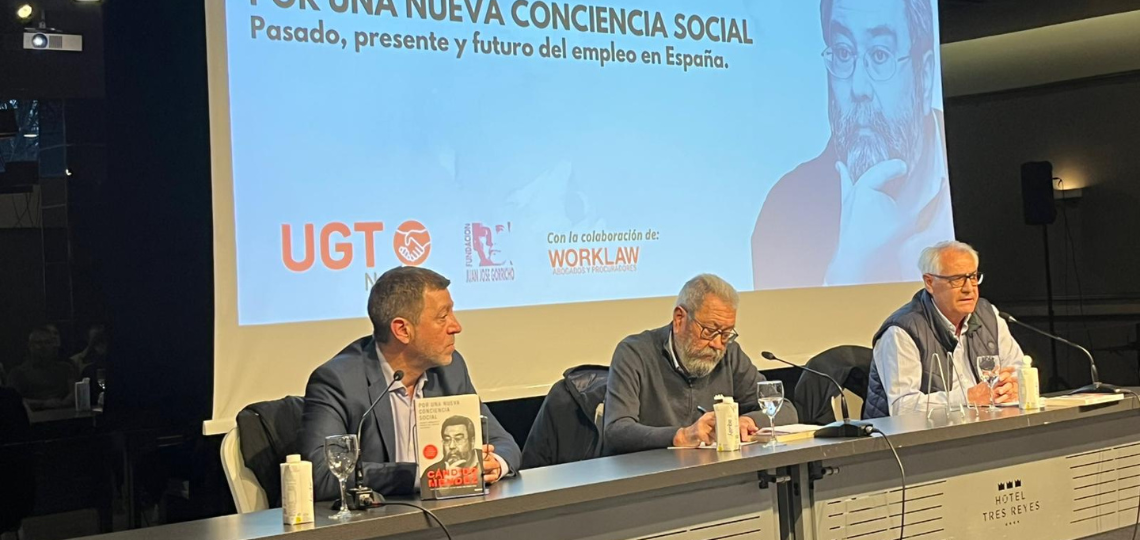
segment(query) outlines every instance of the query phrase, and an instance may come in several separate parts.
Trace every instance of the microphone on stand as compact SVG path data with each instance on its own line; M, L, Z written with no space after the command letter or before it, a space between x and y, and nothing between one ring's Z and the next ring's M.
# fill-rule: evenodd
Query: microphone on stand
M1101 382L1099 376L1093 355L1084 347L1061 337L1044 331L1023 322L1017 319L1008 313L1004 312L999 312L999 316L1008 322L1013 323L1049 338L1080 350L1087 356L1090 364L1091 383L1075 390L1069 393L1075 394L1080 393L1096 393L1113 394L1122 393L1123 390L1112 385Z
M865 421L854 421L850 419L848 406L843 387L834 378L827 374L816 370L795 364L777 357L769 351L764 351L760 354L763 358L785 364L809 373L826 378L833 383L838 390L841 403L842 420L827 425L814 432L814 438L847 438L870 437L875 427L870 423Z
M401 381L404 375L403 370L396 370L393 375L393 379L386 388L372 403L362 416L357 433L358 446L359 452L355 469L355 486L347 490L349 498L349 508L356 510L369 508L375 503L383 501L382 495L377 494L370 488L364 485L364 473L361 466L362 447L360 441L365 420L379 402L393 390L393 385Z

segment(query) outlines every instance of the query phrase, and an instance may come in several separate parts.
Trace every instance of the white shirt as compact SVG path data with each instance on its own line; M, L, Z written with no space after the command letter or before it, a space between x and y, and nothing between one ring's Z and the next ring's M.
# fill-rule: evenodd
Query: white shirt
M937 367L927 358L920 361L918 347L907 333L899 327L891 327L886 330L874 347L873 362L887 395L891 416L899 415L926 408L927 396L922 385L923 366L931 366L937 374ZM946 373L946 379L953 383L951 391L931 392L929 401L932 406L955 406L966 403L966 390L978 384L974 368L971 364L976 359L967 357L966 344L957 328L936 308L938 320L958 338L958 343L952 354L952 368L955 373ZM1001 368L1012 367L1016 370L1023 364L1023 352L1011 335L1006 321L997 317L999 363ZM968 328L970 314L961 326L962 330ZM999 311L994 307L995 316Z
M416 438L416 423L414 401L423 397L423 388L427 379L422 375L416 382L413 394L409 396L406 386L401 383L389 393L389 401L391 410L395 436L395 462L417 463ZM377 346L377 352L384 377L390 384L394 376L394 371Z
M415 410L414 404L416 399L423 398L423 388L426 382L426 377L422 374L416 382L413 394L409 397L406 386L402 384L392 390L389 395L395 438L395 462L417 463L417 438ZM394 376L394 370L387 361L377 345L376 350L384 377L390 384ZM510 471L505 459L497 454L492 454L500 464L501 472L500 478L506 477ZM419 488L420 474L415 477L415 488Z

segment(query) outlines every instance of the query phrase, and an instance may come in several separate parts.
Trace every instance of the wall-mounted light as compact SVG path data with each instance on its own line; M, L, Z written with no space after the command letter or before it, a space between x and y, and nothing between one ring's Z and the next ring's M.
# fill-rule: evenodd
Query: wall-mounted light
M1054 200L1059 201L1070 201L1074 203L1080 199L1083 195L1082 188L1078 187L1067 187L1062 178L1054 178L1054 191L1053 189Z
M17 19L23 23L27 23L32 19L35 14L35 11L32 5L28 4L21 4L16 10L16 15Z

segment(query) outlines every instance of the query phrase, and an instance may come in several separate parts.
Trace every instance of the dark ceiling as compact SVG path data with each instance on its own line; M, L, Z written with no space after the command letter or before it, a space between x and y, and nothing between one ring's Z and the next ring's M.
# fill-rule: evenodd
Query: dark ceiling
M942 43L948 43L1019 31L1105 15L1140 10L1140 0L941 0L939 4Z

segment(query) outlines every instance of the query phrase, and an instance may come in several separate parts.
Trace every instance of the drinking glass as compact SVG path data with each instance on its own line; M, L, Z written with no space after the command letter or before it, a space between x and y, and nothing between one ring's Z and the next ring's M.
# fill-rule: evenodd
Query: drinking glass
M978 371L983 381L989 386L990 394L990 404L987 410L993 413L999 410L995 405L994 394L994 388L999 379L1000 371L1000 358L997 356L980 356L976 359Z
M353 516L347 505L346 481L353 472L355 468L359 452L359 444L356 434L336 435L325 437L324 451L328 467L339 482L341 496L340 510L329 518L336 520L344 521Z
M106 369L96 369L96 384L99 389L99 394L97 400L97 404L100 408L104 406L104 400L106 384Z
M760 408L763 413L768 417L771 430L771 437L766 446L768 448L774 448L782 444L778 442L774 423L774 419L782 406L784 397L784 390L782 381L760 381L758 384L758 393Z

